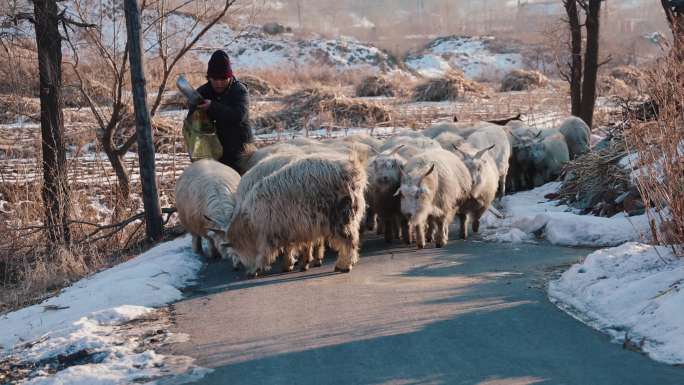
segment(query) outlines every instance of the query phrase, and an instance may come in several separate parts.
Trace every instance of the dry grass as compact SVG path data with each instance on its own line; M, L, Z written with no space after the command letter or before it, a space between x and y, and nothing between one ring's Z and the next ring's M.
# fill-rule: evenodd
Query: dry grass
M282 92L276 87L275 87L265 80L253 75L244 75L239 78L239 80L246 85L249 91L250 95L255 96L271 96L278 95Z
M658 107L658 115L655 121L644 123L635 118L628 120L629 127L625 135L628 148L638 151L638 164L641 168L637 178L637 183L647 208L654 208L649 213L654 240L658 243L671 245L678 255L684 256L684 119L684 107L681 102L684 98L684 66L671 57L660 61L659 65L647 73L646 91Z
M501 92L516 91L522 91L546 86L548 83L548 78L538 71L517 69L512 71L506 75L502 81L501 88Z
M479 95L486 95L486 88L479 84L466 78L462 72L455 71L451 71L441 78L430 79L414 88L412 98L415 101L445 101L461 99L470 94Z
M362 79L360 83L356 86L355 93L357 97L368 97L385 96L389 97L396 96L400 93L398 89L398 85L392 80L386 77L377 75L372 75Z
M328 88L317 87L304 89L293 93L284 98L284 106L281 110L263 115L255 119L254 126L257 133L266 133L274 131L290 130L313 129L324 127L332 128L353 126L360 127L371 127L377 124L389 121L391 117L389 108L382 104L348 98Z

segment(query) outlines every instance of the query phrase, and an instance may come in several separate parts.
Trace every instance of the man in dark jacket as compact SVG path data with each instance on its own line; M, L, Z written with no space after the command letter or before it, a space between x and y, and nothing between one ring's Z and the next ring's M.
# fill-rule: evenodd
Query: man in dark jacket
M223 156L218 160L234 169L239 171L239 159L245 150L245 146L254 140L249 123L249 98L247 88L234 77L228 56L223 50L217 50L212 55L208 64L207 76L208 82L197 89L200 94L205 100L195 108L206 111L216 130L217 136L223 148ZM189 112L188 117L195 111L192 107Z

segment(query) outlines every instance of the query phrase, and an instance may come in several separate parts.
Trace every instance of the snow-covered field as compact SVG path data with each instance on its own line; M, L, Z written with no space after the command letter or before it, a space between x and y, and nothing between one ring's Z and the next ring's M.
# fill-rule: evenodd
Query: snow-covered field
M495 41L493 37L450 36L439 38L431 42L422 52L409 56L406 60L406 65L413 70L426 77L442 77L447 71L454 69L463 71L467 77L472 79L485 78L500 78L513 69L523 68L523 58L521 54L516 52L493 52L488 45Z
M617 247L598 250L590 255L581 263L575 264L557 280L551 282L549 286L549 298L560 307L587 324L610 335L616 341L644 351L653 359L671 364L684 364L684 290L684 260L676 258L668 247L659 247L633 242L629 242Z
M192 377L203 375L207 370L194 366L189 357L166 357L146 348L142 341L146 332L143 321L156 311L152 308L165 305L182 297L180 289L194 280L203 263L191 252L189 235L160 245L131 260L81 280L62 290L60 294L41 303L3 315L0 319L0 361L12 359L22 363L34 363L40 370L34 372L27 384L118 384L153 379L181 372ZM84 362L65 368L51 376L47 368L53 360L58 362L81 355ZM133 321L140 321L140 327L124 328Z

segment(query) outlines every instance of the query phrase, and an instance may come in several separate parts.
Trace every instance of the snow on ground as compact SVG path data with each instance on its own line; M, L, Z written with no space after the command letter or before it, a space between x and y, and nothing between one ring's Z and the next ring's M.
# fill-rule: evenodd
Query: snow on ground
M631 347L640 348L653 359L671 364L684 364L684 324L681 319L684 306L684 260L675 258L670 248L631 242L617 247L599 250L591 254L581 263L575 264L557 280L550 282L548 295L552 301L575 317L597 329L609 334L615 341L624 343L627 336Z
M11 357L22 362L40 362L85 351L93 358L89 363L69 367L53 376L32 378L30 384L117 384L167 375L169 370L164 357L151 350L140 351L139 343L133 338L125 338L116 328L130 321L142 319L158 307L182 298L180 289L195 279L203 263L190 250L190 237L186 236L160 245L126 262L83 279L62 290L60 294L41 303L0 316L0 359ZM205 370L193 366L189 358L183 358L183 370L199 376ZM172 362L179 363L179 358L173 358Z
M506 218L499 219L488 213L482 218L483 236L486 240L502 242L532 242L539 236L554 245L600 247L614 246L630 241L643 241L648 239L650 232L646 214L638 216L628 217L621 213L609 218L578 214L571 208L565 205L560 205L555 201L550 201L543 197L551 193L556 193L560 187L560 182L552 182L531 190L506 196L502 200L502 211Z
M423 51L417 54L411 55L406 59L406 66L426 77L440 77L450 69L457 69L463 71L468 78L474 79L495 77L500 78L512 70L523 67L523 56L517 52L493 52L490 47L496 38L488 36L479 37L459 36L439 37L429 43Z

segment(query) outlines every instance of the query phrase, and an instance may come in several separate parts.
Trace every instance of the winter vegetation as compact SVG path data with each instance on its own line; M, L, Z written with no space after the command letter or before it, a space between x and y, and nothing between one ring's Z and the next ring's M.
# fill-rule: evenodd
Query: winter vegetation
M670 364L683 364L684 329L678 317L684 297L679 289L684 279L684 124L681 100L684 96L684 8L676 2L628 6L592 0L564 0L548 7L498 2L514 20L474 7L471 2L436 2L387 14L380 2L334 2L229 0L192 2L162 0L117 2L33 0L0 5L0 317L0 383L98 383L104 376L124 384L186 375L189 382L207 373L188 357L171 357L156 352L165 344L183 337L166 331L173 318L167 305L181 299L210 258L226 258L249 279L321 267L326 256L335 255L334 272L352 274L363 261L364 241L380 234L389 247L440 248L469 238L480 242L589 247L597 250L548 281L548 298L563 310L628 347ZM189 104L173 84L182 73L195 88L205 83L207 61L216 48L227 51L238 80L250 91L249 120L255 138L234 170L211 159L190 162L182 131ZM138 40L129 20L140 22Z

